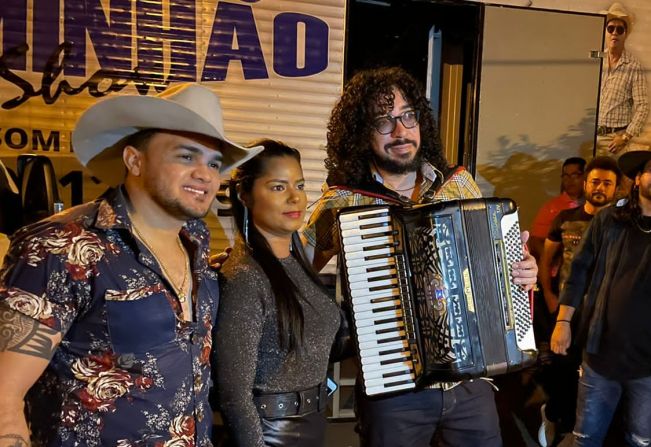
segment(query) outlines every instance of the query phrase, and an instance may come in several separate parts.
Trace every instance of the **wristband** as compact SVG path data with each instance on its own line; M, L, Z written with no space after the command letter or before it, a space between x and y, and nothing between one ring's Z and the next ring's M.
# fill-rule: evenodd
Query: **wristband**
M557 322L556 323L564 322L571 323L571 320L565 319L559 319L555 321Z

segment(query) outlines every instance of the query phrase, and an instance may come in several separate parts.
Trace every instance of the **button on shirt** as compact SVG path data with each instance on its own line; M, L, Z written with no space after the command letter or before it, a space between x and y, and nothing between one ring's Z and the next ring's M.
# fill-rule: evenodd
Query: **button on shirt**
M75 208L20 230L14 238L0 277L0 302L63 334L63 339L46 370L29 392L26 401L33 443L39 445L86 446L210 446L211 413L208 403L212 333L218 302L217 276L208 266L209 234L201 220L188 221L180 234L192 261L194 321L184 321L179 301L148 249L132 236L125 192L116 189L104 198Z

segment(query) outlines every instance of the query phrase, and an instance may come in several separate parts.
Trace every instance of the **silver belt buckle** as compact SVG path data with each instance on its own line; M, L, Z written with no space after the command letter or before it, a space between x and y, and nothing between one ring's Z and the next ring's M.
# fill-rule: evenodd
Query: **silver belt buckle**
M441 389L444 391L448 391L454 388L462 382L444 382L442 383L441 384Z
M429 389L440 389L444 391L448 391L452 389L461 383L462 382L436 382L426 387Z

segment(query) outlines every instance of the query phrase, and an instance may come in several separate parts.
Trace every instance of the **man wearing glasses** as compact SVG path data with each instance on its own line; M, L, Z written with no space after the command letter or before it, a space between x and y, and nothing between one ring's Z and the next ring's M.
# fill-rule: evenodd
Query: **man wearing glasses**
M531 227L531 233L528 245L531 252L537 260L541 259L543 251L545 238L549 232L552 223L560 211L580 206L583 195L584 173L586 162L583 158L577 157L570 157L563 162L561 174L561 193L544 203L537 213Z
M480 191L469 173L461 167L450 167L444 157L435 120L423 91L414 79L401 68L387 68L360 72L349 81L328 122L327 149L328 188L319 201L303 233L308 256L312 256L314 267L319 270L340 251L336 222L337 210L348 206L382 204L389 200L407 205L457 199L479 198ZM370 398L357 389L356 400L361 445L377 447L429 447L437 431L444 445L460 447L501 446L501 437L492 386L485 379L455 383L436 383L423 390ZM537 270L534 258L528 253L524 260L513 265L514 281L528 289L535 283Z
M597 135L597 155L608 155L617 158L626 151L634 149L631 144L631 139L640 134L646 121L649 111L646 80L642 66L625 48L625 41L632 31L633 19L620 2L616 2L606 11L601 11L607 14L607 23L605 32L606 52L603 69Z

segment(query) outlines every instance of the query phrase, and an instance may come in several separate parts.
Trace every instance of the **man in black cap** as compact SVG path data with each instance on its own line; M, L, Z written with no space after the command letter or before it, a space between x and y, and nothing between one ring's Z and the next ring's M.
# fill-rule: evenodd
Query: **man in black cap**
M560 308L551 341L551 349L558 354L566 354L572 340L570 324L576 309L580 306L578 330L574 341L586 332L577 405L577 418L573 433L573 446L601 446L620 400L625 416L624 429L627 445L648 446L651 441L651 339L651 326L648 321L651 310L651 274L648 269L651 262L651 151L632 151L620 156L619 167L634 183L627 201L603 210L592 220L572 262L571 271L560 298Z
M611 157L601 156L590 161L585 170L585 179L583 187L585 199L583 206L561 211L554 219L544 244L541 266L540 279L544 294L544 299L548 312L543 317L548 316L548 330L552 330L556 311L559 305L558 292L553 286L554 276L552 274L558 255L562 257L558 277L558 289L562 290L570 271L570 265L587 227L597 213L612 203L622 175L615 160ZM554 355L543 363L544 367L539 371L542 384L547 395L547 400L541 409L543 420L538 436L542 447L553 445L553 439L571 431L574 425L577 390L578 368L580 361L580 351L566 356ZM542 335L545 343L549 341L550 331Z

